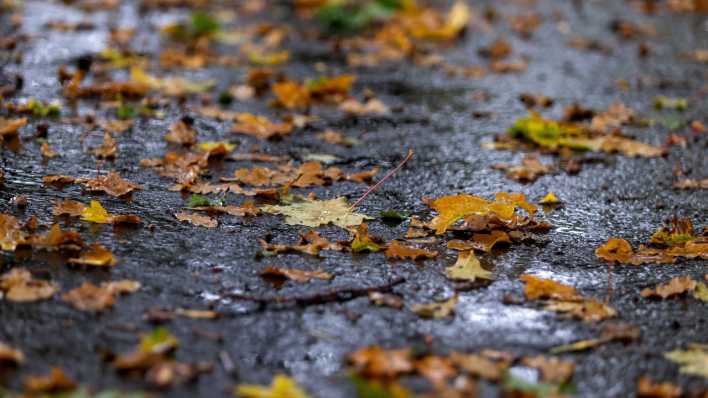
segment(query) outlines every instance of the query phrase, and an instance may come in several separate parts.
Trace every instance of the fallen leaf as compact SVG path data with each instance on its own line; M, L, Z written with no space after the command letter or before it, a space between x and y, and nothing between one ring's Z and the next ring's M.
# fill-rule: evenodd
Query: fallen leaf
M675 350L664 354L664 357L669 360L680 365L679 373L688 375L701 376L708 379L708 346L700 344L689 344L688 350Z
M48 375L42 376L27 376L24 380L24 386L27 391L35 394L40 393L58 393L72 391L78 386L75 382L65 375L61 368L53 367Z
M28 119L24 118L8 119L9 118L0 117L0 142L4 136L12 136L17 135L19 129L27 124Z
M575 364L569 361L565 361L555 357L548 357L538 355L540 356L528 357L524 357L521 362L523 365L540 370L542 375L542 380L547 383L560 384L567 382L572 378L575 368Z
M499 170L504 170L507 177L513 180L524 183L532 182L544 175L551 173L555 168L551 165L542 164L537 155L527 155L521 160L521 164L517 165L502 163L493 165L492 168Z
M383 102L376 98L372 98L363 103L353 99L349 99L340 103L338 109L343 112L352 115L377 115L381 116L390 114L390 109Z
M54 295L58 289L58 285L52 282L34 279L29 271L23 268L14 268L0 276L0 298L16 302L31 302L48 299Z
M354 232L354 237L351 243L351 247L353 252L372 252L370 253L381 251L385 246L377 243L369 236L368 231L368 225L365 223L361 223Z
M673 185L674 188L681 189L708 189L708 177L700 180L694 179L683 179L676 181Z
M406 246L395 240L389 244L389 245L384 253L386 257L390 258L409 259L415 260L427 258L433 258L438 255L438 251L429 251L424 249L420 249L413 247Z
M89 206L82 211L81 216L81 220L97 223L104 224L111 223L112 215L106 211L100 203L96 200L92 200Z
M315 227L331 223L340 227L345 228L355 225L359 225L366 219L371 219L368 216L354 212L343 197L333 199L327 200L306 200L285 205L270 205L264 206L260 209L267 213L285 215L285 224L294 225L304 225L310 227Z
M88 282L84 282L80 287L73 289L62 295L62 299L70 303L77 309L84 311L102 311L112 307L115 303L115 296L119 294L133 293L141 287L141 283L131 280L121 280L101 283L100 287Z
M197 141L197 134L192 125L192 119L188 118L183 118L171 124L168 133L164 137L166 141L186 146L194 145Z
M492 280L493 278L492 273L482 268L480 263L472 251L460 251L456 262L453 266L446 268L446 273L447 277L453 280L460 280L472 282L479 279Z
M242 398L309 398L309 395L290 377L283 375L275 375L270 386L265 386L245 384L241 384L237 386L234 392L236 395Z
M436 230L436 234L442 234L453 224L460 219L469 215L487 215L493 213L500 219L504 221L511 221L514 217L517 206L522 208L528 211L530 216L535 215L536 207L525 201L524 195L515 193L511 194L501 192L496 195L496 199L492 202L477 196L463 194L441 197L431 202L429 206L439 213L430 223L431 227Z
M26 244L28 236L22 229L18 221L14 216L2 213L0 213L0 248L5 251L14 251L19 246Z
M384 293L372 291L368 296L371 302L376 305L381 306L387 306L392 308L399 309L403 308L403 301L401 297L393 294Z
M564 301L550 301L545 305L544 309L556 312L563 313L575 318L588 322L595 322L616 316L616 311L612 308L594 299L586 299L583 301L578 302Z
M198 310L178 308L173 312L177 315L193 319L215 319L219 317L219 313L215 311L209 310Z
M707 303L708 303L708 286L707 284L703 282L699 282L696 286L693 294L694 298L701 300Z
M232 132L254 136L265 140L290 134L294 130L294 125L288 122L274 123L264 116L260 116L247 113L238 113L235 118L235 122L232 128Z
M543 279L528 274L524 274L519 279L526 282L525 293L528 300L546 300L575 301L580 300L583 298L574 288L549 279Z
M174 214L174 215L178 220L183 222L186 221L194 225L209 228L214 228L218 226L218 221L215 219L208 216L198 215L200 214L181 212L179 212Z
M88 249L80 253L78 258L71 258L66 261L71 264L94 266L101 267L111 267L116 265L117 261L111 252L103 245L96 243L88 247Z
M92 152L97 158L102 159L114 159L116 156L118 150L116 141L113 138L110 132L105 132L103 142L101 146L93 149Z
M322 270L312 271L308 271L291 268L284 268L269 266L260 272L260 276L271 276L282 277L293 280L300 283L304 283L309 281L312 279L331 280L334 276Z
M429 355L415 361L414 366L417 373L429 381L434 386L444 387L450 379L457 375L458 372L449 359L437 356Z
M660 297L664 299L675 296L694 291L697 285L697 282L688 276L673 277L668 283L659 285L655 289L646 288L641 291L641 297Z
M109 171L107 175L103 176L99 176L94 179L86 180L83 184L91 191L95 191L104 192L109 195L117 197L122 197L127 195L136 189L140 189L141 187L122 178L118 172L114 171Z
M658 383L643 375L638 381L637 392L637 398L679 398L682 394L682 389L679 387L667 382Z
M414 304L411 308L412 311L421 317L426 318L433 318L437 319L446 317L454 313L455 307L457 303L457 295L453 295L450 299L440 302L421 304Z
M610 263L616 262L623 264L639 265L648 263L663 264L670 264L675 262L675 258L664 251L642 247L635 253L630 244L626 240L618 238L610 238L607 243L597 248L595 251L596 256Z
M539 203L539 204L546 205L553 205L561 203L560 199L556 196L554 192L549 192L548 194L544 196Z
M319 235L319 233L313 230L310 230L305 233L300 233L299 241L294 245L286 245L269 243L262 239L258 239L261 246L267 253L276 254L292 252L299 252L309 254L314 256L318 256L321 250L327 250L340 251L344 250L344 246L338 243L331 242Z
M76 201L66 199L65 201L55 203L51 213L55 216L68 215L74 217L78 217L82 215L86 209L86 207L83 203Z
M483 354L463 354L456 352L452 352L449 357L455 364L465 372L491 381L497 381L501 379L512 362L512 358L491 358Z
M410 349L387 350L377 346L370 346L361 349L349 355L348 359L354 368L356 373L366 378L371 378L392 379L400 375L411 372L414 368L412 355Z
M40 151L43 157L49 159L58 156L58 153L55 151L50 147L48 142L43 142L40 147Z
M1 342L0 343L0 370L5 365L12 365L14 366L19 365L25 362L25 356L21 351Z

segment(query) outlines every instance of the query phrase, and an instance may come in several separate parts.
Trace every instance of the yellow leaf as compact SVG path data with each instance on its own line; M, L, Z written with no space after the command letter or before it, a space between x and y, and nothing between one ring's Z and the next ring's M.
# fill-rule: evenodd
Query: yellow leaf
M699 344L690 344L688 350L675 350L664 354L664 357L678 364L682 365L679 371L680 373L701 376L708 379L708 346Z
M549 192L539 203L543 205L548 205L557 204L561 202L559 198L556 196L554 192Z
M92 200L89 207L84 209L81 215L81 220L102 224L112 223L111 222L112 215L106 211L100 203L96 200Z
M236 387L235 394L242 398L309 398L309 395L290 377L283 375L276 375L273 380L270 386L253 385L243 384Z
M693 294L695 298L703 301L707 303L708 303L708 286L705 284L707 283L699 282L696 286Z
M421 304L416 304L412 306L411 310L422 318L443 318L453 314L457 301L457 295L454 295L449 299L442 302L437 302Z
M437 234L441 234L445 232L447 228L466 215L486 215L492 212L491 206L492 202L486 200L480 197L466 194L461 194L441 197L432 202L430 206L439 213L431 222L432 227L435 229ZM500 205L496 207L494 212L502 219L510 219L514 212L514 205Z
M96 266L102 267L103 266L114 266L117 262L112 253L105 247L99 244L93 244L88 249L80 254L78 258L72 258L68 260L69 263L74 264Z
M492 273L482 268L480 262L472 251L460 251L456 262L453 266L446 268L446 274L450 279L457 280L474 281L478 279L485 279L489 280L493 279Z
M270 205L260 208L265 212L275 214L281 214L285 216L285 223L291 225L303 225L311 227L315 227L331 223L344 228L355 225L359 225L366 219L371 219L368 216L354 212L350 207L345 198L340 197L335 199L325 200L307 200L286 205Z

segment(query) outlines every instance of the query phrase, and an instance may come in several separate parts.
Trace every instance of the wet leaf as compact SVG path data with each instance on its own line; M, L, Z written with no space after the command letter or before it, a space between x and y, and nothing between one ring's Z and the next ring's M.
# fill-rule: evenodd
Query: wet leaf
M6 136L12 136L17 135L19 129L27 124L27 118L7 119L0 116L0 141Z
M479 261L472 251L460 251L456 262L453 266L446 268L446 273L447 277L453 280L460 280L472 282L479 279L489 280L493 279L492 273L482 268Z
M309 398L309 395L290 377L283 375L275 375L270 386L266 386L246 384L241 384L237 386L234 392L238 397L245 398Z
M643 375L639 380L637 388L637 394L638 398L679 398L682 394L682 389L668 382L658 383Z
M539 203L539 204L546 205L553 205L561 203L560 199L553 192L549 192L546 196L544 196Z
M493 165L492 168L500 170L504 170L507 177L513 180L524 183L532 182L544 175L551 173L555 168L551 165L543 164L540 160L537 155L526 155L521 161L520 165L516 165L503 163Z
M306 200L285 205L272 205L264 206L260 209L267 213L285 215L285 224L294 225L304 225L310 227L315 227L331 223L340 227L345 228L355 225L359 225L366 219L371 219L368 216L354 212L350 207L345 198L340 197L335 199L325 200Z
M106 224L111 222L112 215L105 210L99 201L91 200L89 207L84 209L81 214L81 219L84 221L94 222L95 223Z
M501 192L496 195L496 199L492 202L477 196L463 194L441 197L431 202L429 206L439 213L430 223L431 227L436 230L436 234L442 234L453 224L460 219L469 215L486 215L493 214L503 221L510 221L514 218L516 207L525 208L531 217L535 214L536 208L526 201L523 194L513 193L505 193Z
M87 208L83 203L76 201L66 199L65 201L55 203L51 213L55 216L66 215L74 217L80 217L84 212Z
M457 303L457 295L453 295L450 299L440 302L421 304L414 304L411 308L412 311L421 317L426 318L444 318L454 313L455 307Z
M683 374L698 376L708 378L708 346L700 344L690 344L687 350L675 350L664 354L665 358L677 364L681 365L679 372Z
M564 301L550 301L546 303L544 309L565 314L574 318L589 322L595 322L614 317L617 313L614 309L594 299L586 299L583 301L578 302Z
M259 242L262 248L268 253L276 254L292 252L300 252L315 256L318 256L321 250L327 250L340 251L344 250L344 246L338 243L333 243L322 237L315 230L310 230L304 233L300 233L299 241L294 245L285 245L269 243L259 238Z
M688 292L692 292L696 288L697 282L688 276L679 276L671 279L668 283L659 285L655 289L646 288L641 291L641 297L660 297L664 299L671 297L680 295Z
M366 378L374 378L391 379L414 370L412 355L410 349L401 349L389 350L376 346L370 346L361 349L349 355L348 359L354 368L356 373Z
M542 375L542 380L547 383L558 384L566 383L572 378L575 368L575 364L569 361L565 361L555 357L537 356L532 357L524 357L521 362L523 365L540 370Z
M214 228L218 226L218 221L215 219L208 216L201 215L193 213L179 212L174 214L175 218L182 222L187 221L193 225L198 226L209 228Z
M110 132L105 132L104 135L103 142L101 146L93 149L92 152L97 158L102 159L114 159L116 156L118 150L116 141L113 138Z
M122 178L118 172L114 171L109 171L107 175L103 176L99 176L93 179L87 180L82 183L91 191L95 191L104 192L109 195L117 197L122 197L127 195L136 189L140 189L141 187Z
M33 302L48 299L52 297L58 289L58 285L52 282L34 279L29 271L23 268L14 268L4 274L0 275L0 298L16 302Z
M19 365L25 362L25 356L21 351L1 342L0 343L0 370L5 365Z
M164 136L165 140L169 142L187 146L194 145L197 141L197 134L192 125L187 123L187 121L191 121L191 119L182 119L171 124L168 133Z
M368 226L366 223L362 223L356 228L354 238L351 243L351 247L353 252L372 252L370 253L381 251L384 247L384 246L372 240L368 233Z
M290 134L294 128L294 124L287 122L282 122L278 123L272 122L266 117L245 113L240 113L235 116L235 122L232 128L232 132L254 136L265 140Z
M707 303L708 303L708 287L707 283L699 282L696 286L693 294L694 298L701 300Z
M438 255L438 251L430 251L413 247L407 246L402 244L398 241L395 240L390 243L388 247L384 253L386 257L391 258L407 259L416 260L428 258L433 258Z
M101 267L111 267L116 265L117 261L111 252L103 245L96 243L88 247L88 249L80 253L78 258L71 258L67 261L71 264L83 265Z
M176 337L169 332L168 328L160 327L153 330L149 333L142 336L139 346L139 351L144 353L161 354L170 352L177 348L179 343Z
M595 251L596 256L610 263L615 262L623 264L639 265L649 263L654 263L659 264L666 263L670 264L675 262L675 258L663 251L642 247L635 253L630 244L626 240L618 238L610 238L606 244L598 247Z
M71 391L76 389L77 385L74 381L65 375L61 368L53 367L48 375L40 376L29 376L24 379L24 386L27 391L33 393L55 393Z
M582 297L574 288L549 279L538 278L528 274L524 274L519 279L526 282L525 293L528 300L546 300L548 299L566 301L573 301L582 299Z
M330 274L323 270L309 271L302 270L291 268L283 268L272 266L268 266L260 272L260 276L269 276L282 277L293 280L300 283L304 283L309 281L312 279L329 280L333 279L333 275Z
M28 235L22 230L18 221L14 216L2 213L0 213L0 248L5 251L15 251L17 246L25 244L27 241Z
M102 311L112 307L115 303L115 296L119 294L133 293L139 289L141 285L137 282L129 280L111 282L104 282L99 287L89 282L84 282L80 287L73 289L62 295L62 299L70 303L77 309L84 311Z

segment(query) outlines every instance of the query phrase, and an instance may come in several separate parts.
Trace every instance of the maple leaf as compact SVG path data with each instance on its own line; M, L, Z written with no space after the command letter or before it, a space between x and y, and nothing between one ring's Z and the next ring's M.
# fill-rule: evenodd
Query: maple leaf
M231 129L235 133L247 134L265 140L289 134L293 131L294 125L289 122L283 122L279 123L271 122L267 117L244 113L240 113L235 116L235 122Z
M215 219L210 217L192 213L183 212L179 212L174 214L175 218L182 222L186 221L194 225L209 228L214 228L218 226L218 221Z
M242 384L237 386L234 392L238 397L245 398L309 398L309 395L290 377L283 375L275 375L270 386L266 386L246 384Z
M537 208L526 201L523 194L498 192L493 202L480 197L466 194L461 194L441 197L431 202L429 206L438 212L438 216L434 217L430 224L437 234L442 234L453 224L458 220L469 215L486 215L493 214L503 221L512 221L517 207L524 208L532 218L535 213Z
M424 249L420 249L404 245L399 242L394 240L390 243L388 247L384 253L386 257L391 258L395 258L404 259L408 258L414 260L426 258L433 258L438 255L438 251L429 251Z
M440 302L414 304L411 308L412 311L421 317L426 318L444 318L454 313L455 307L457 303L457 295L453 295L450 299Z
M291 268L284 268L269 266L260 272L260 276L281 277L293 280L302 283L310 281L312 279L329 280L333 279L334 276L323 270L309 271L302 270Z
M531 300L548 299L570 301L575 301L582 298L580 294L573 287L562 284L549 279L542 279L528 274L524 274L519 279L526 282L525 291L527 299Z
M92 153L99 159L115 159L117 152L117 145L110 132L105 132L103 142L101 146L93 149Z
M669 226L663 226L653 233L650 238L650 242L657 245L668 246L673 246L696 239L693 225L690 219L675 217L671 219Z
M354 237L351 243L351 247L353 252L377 252L383 249L384 246L375 242L371 238L368 234L368 225L365 223L361 223L354 232Z
M524 357L522 360L522 364L529 367L537 369L541 371L544 382L553 383L564 383L568 381L572 378L575 368L575 363L568 361L566 361L553 357L540 356L528 357Z
M276 254L291 252L291 251L304 253L315 256L318 256L321 250L329 250L340 251L344 250L344 246L338 243L331 242L320 236L318 232L313 230L310 230L305 233L300 233L299 241L294 245L286 245L269 243L262 239L258 239L261 246L267 253Z
M360 224L366 219L371 219L368 216L354 212L350 207L344 197L340 197L335 199L325 200L306 200L285 205L270 205L264 206L260 209L267 213L285 215L285 224L294 225L304 225L310 227L315 227L331 223L343 228Z
M482 268L480 262L472 251L460 251L456 263L452 266L445 269L447 277L454 280L463 280L472 282L479 279L493 280L492 273Z
M456 250L471 250L473 249L490 253L495 245L500 244L511 244L512 242L509 236L505 231L493 230L488 234L474 233L471 240L464 241L460 240L452 240L448 241L448 248Z
M103 245L96 243L88 247L88 249L80 253L78 258L69 258L68 263L72 264L93 266L102 267L111 267L116 265L117 261L111 252Z
M52 282L34 279L29 271L23 268L15 268L0 276L0 298L4 298L11 301L20 302L32 302L47 299L53 296L58 289L58 285Z
M693 375L708 378L708 346L701 344L690 344L687 350L675 350L664 354L665 358L666 358L680 365L679 373Z
M140 189L141 187L122 178L118 172L114 171L109 171L107 175L103 176L99 176L94 179L86 180L82 183L91 191L102 191L109 195L117 197L124 197L136 189Z
M630 244L626 240L618 238L610 238L607 243L597 248L595 251L596 256L611 263L616 262L623 264L641 265L647 263L654 263L658 264L675 262L675 258L664 251L642 247L635 253Z

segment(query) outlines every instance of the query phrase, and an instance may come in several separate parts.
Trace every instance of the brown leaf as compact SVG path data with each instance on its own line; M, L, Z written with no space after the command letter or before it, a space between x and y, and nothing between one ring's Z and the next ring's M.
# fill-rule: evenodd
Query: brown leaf
M14 251L19 246L26 244L28 236L22 229L17 219L13 216L8 214L0 213L0 248L5 251Z
M173 214L178 220L183 222L185 221L189 222L194 225L209 228L214 228L218 226L218 221L215 219L208 216L199 215L192 213L181 212Z
M440 302L425 303L419 304L414 304L411 308L412 311L421 317L426 318L432 318L436 319L440 318L444 318L454 313L457 302L457 295L453 295L450 299Z
M504 357L500 358L493 358L483 354L464 354L452 352L449 359L467 373L492 381L497 381L501 379L512 362L511 358Z
M414 367L410 350L408 349L390 350L386 350L376 346L370 346L359 350L349 355L349 361L354 367L356 372L364 377L371 378L392 379L400 375L413 371Z
M94 179L87 180L83 183L90 191L99 192L104 192L109 195L116 197L122 197L127 195L136 189L140 189L140 186L132 183L122 178L118 172L114 171L109 171L107 175L103 176L99 176Z
M236 122L232 128L232 132L250 135L265 140L289 134L293 131L294 125L287 122L275 123L264 117L246 113L240 113L235 116Z
M105 132L103 142L101 146L93 149L92 153L99 159L115 159L117 152L117 145L110 132Z
M438 255L438 251L429 251L424 249L420 249L403 245L397 241L393 240L390 244L384 253L386 257L391 258L395 258L404 259L408 258L414 260L422 259L427 258L433 258Z
M68 215L74 217L80 217L86 208L84 204L80 202L67 199L61 202L55 202L52 212L53 216Z
M101 244L95 243L90 246L87 250L80 253L78 258L71 258L66 261L71 264L104 267L111 267L116 265L117 261L109 250Z
M397 309L403 308L403 301L401 297L393 294L384 293L380 292L370 292L368 296L371 302L376 305L381 306L385 306Z
M526 366L540 370L544 382L555 384L560 384L568 382L572 377L574 372L575 366L574 362L560 360L559 358L542 356L536 356L534 357L526 357L522 359L522 364Z
M300 252L315 256L318 256L321 250L343 251L345 249L343 245L331 242L320 236L318 232L314 230L309 230L304 233L300 233L299 241L294 245L271 244L262 239L258 240L261 246L265 251L276 254L292 252Z
M196 132L191 125L187 123L187 119L183 118L183 119L177 121L170 125L169 132L164 136L165 140L169 142L187 146L191 146L197 142Z
M551 173L555 168L551 165L542 164L537 155L526 155L521 161L521 165L515 165L503 163L493 165L492 168L500 170L505 170L507 177L516 181L524 183L532 182L542 176Z
M416 372L425 378L434 386L443 386L447 384L448 380L457 375L457 371L448 358L429 355L415 361L414 366Z
M664 299L675 296L681 295L687 292L691 292L697 287L697 282L690 277L687 276L673 277L668 283L659 285L654 289L648 288L641 290L641 297L660 297Z
M269 266L260 272L260 276L271 276L282 277L293 280L300 283L304 283L310 281L311 279L330 280L334 277L325 271L324 270L308 271L291 268L282 268L273 266Z
M544 300L549 299L567 301L574 301L581 300L582 296L573 287L562 284L549 279L538 278L528 274L524 274L519 279L526 282L525 293L528 300Z
M580 302L562 301L550 301L545 305L544 309L552 311L566 314L571 317L579 319L588 322L596 322L616 316L616 311L612 308L594 299L586 299Z
M58 289L58 285L52 282L33 279L31 274L27 269L21 268L14 268L0 276L0 298L4 298L11 301L18 302L31 302L48 299L52 297Z
M72 391L78 386L74 381L67 377L61 369L57 367L53 367L48 375L42 376L29 376L24 379L24 386L27 391L33 393L56 393Z
M107 289L94 285L89 282L84 282L80 287L73 289L62 295L62 299L72 304L77 309L83 311L102 311L112 307L115 303L115 297L113 293Z
M2 369L4 365L19 365L25 362L25 358L24 354L21 351L1 342L0 343L0 369Z
M44 142L40 147L40 151L43 157L49 159L58 156L58 153L55 151L50 147L48 142Z
M4 136L12 136L17 135L19 129L27 124L27 118L8 119L6 118L0 117L0 142Z
M658 383L643 375L639 380L637 388L637 398L679 398L682 394L682 389L679 387L674 385L669 382Z

